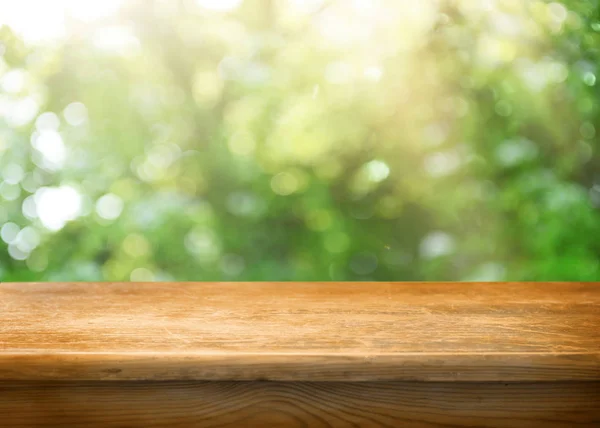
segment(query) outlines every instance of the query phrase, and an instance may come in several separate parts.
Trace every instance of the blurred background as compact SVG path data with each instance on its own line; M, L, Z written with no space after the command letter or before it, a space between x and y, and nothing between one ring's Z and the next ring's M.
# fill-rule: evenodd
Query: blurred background
M0 281L65 280L600 280L600 161L597 129L600 119L597 75L600 53L600 8L597 0L555 2L524 0L61 0L1 0L0 9Z

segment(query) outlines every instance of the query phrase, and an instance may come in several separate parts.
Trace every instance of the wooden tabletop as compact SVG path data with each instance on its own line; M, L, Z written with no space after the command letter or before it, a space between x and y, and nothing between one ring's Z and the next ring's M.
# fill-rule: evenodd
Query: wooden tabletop
M269 283L0 283L0 380L330 380L507 381L600 380L600 283Z

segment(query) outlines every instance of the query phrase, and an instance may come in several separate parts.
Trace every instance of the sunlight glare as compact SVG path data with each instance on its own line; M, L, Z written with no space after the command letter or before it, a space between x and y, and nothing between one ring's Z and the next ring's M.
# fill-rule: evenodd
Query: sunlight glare
M6 25L21 36L28 44L43 44L66 37L66 26L67 18L87 22L112 16L119 10L123 0L56 0L52 1L40 0L19 0L21 1L0 2L0 25Z
M233 10L239 7L243 0L197 0L197 3L203 8L215 11L224 12Z

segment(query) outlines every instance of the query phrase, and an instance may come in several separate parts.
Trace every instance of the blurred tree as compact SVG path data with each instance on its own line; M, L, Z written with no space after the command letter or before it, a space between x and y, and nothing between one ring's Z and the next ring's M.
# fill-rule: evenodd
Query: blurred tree
M596 77L600 42L600 9L597 1L556 2L501 0L493 1L445 0L435 1L165 0L85 2L27 0L0 6L0 151L0 280L53 280L598 280L600 276L600 162L596 132L600 122Z

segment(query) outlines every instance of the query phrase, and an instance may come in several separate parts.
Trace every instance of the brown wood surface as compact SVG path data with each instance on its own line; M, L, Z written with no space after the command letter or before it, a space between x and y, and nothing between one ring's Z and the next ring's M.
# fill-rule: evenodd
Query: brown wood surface
M486 381L521 381L600 380L600 283L344 283L164 283L142 284L120 283L0 284L0 380L229 380L364 381L369 380Z
M0 383L0 428L45 427L172 427L380 427L429 428L437 427L554 428L600 427L600 383L590 382L493 383L411 382L188 382L100 382L88 383Z

